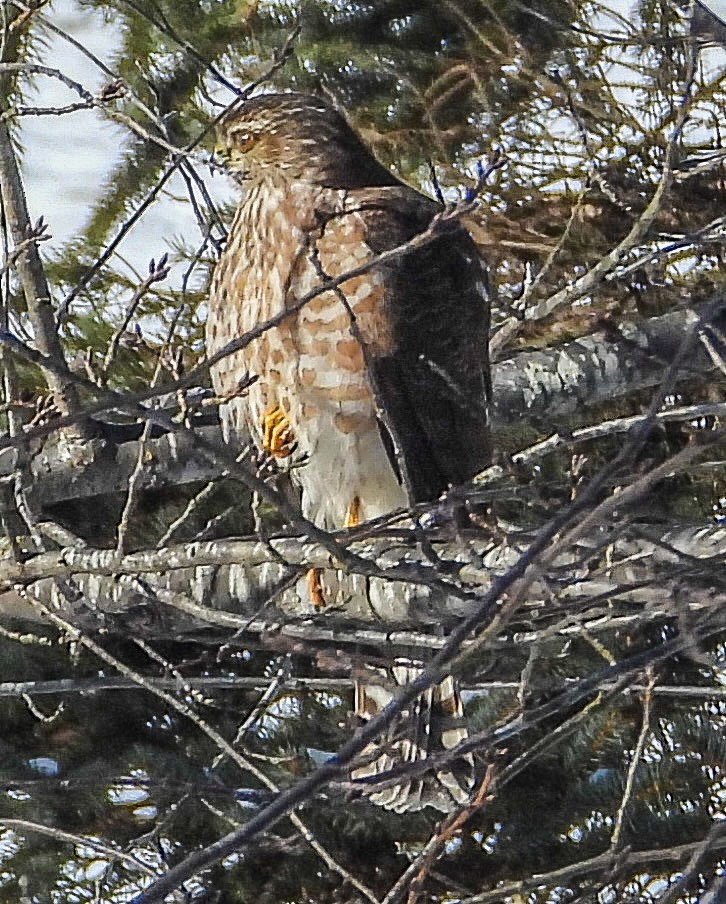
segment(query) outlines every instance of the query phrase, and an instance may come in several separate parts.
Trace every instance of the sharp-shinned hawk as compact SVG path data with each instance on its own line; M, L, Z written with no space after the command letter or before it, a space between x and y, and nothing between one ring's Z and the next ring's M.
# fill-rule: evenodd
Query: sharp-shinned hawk
M429 241L349 278L313 298L241 351L222 359L211 369L215 390L225 401L220 411L227 440L237 442L251 436L259 447L284 466L295 462L290 475L301 491L302 513L320 527L337 530L420 502L436 500L449 486L465 482L489 463L488 390L488 340L489 306L486 273L471 237L456 221L446 220ZM218 126L219 142L229 169L246 187L211 285L207 334L208 354L295 304L322 283L353 271L427 230L442 206L397 179L375 159L346 121L325 99L291 93L259 95L225 117ZM461 703L451 680L431 692L408 715L408 723L377 759L370 750L368 764L353 772L358 777L384 772L399 760L414 760L462 740ZM400 811L432 805L445 810L465 799L471 781L451 766L424 781L409 782L371 794L373 800ZM357 709L367 719L392 696L383 679L358 688ZM411 668L397 664L387 676L393 684L410 680ZM258 379L240 395L239 384L249 373ZM319 586L310 588L315 602L322 602Z

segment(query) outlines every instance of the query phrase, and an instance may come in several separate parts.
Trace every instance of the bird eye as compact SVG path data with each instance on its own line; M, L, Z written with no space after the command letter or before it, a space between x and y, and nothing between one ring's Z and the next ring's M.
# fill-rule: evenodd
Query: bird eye
M252 142L254 138L254 133L237 131L232 134L235 144L242 149L247 148Z

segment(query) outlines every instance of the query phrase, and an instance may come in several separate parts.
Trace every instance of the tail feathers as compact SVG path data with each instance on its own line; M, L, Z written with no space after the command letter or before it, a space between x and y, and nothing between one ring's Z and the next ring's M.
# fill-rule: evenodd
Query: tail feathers
M428 690L417 699L409 710L403 712L380 741L368 746L360 756L368 762L352 770L352 778L367 778L385 774L402 764L413 763L454 747L468 736L460 697L454 679L449 676L437 686ZM468 800L474 781L473 758L467 755L436 769L378 790L372 784L367 794L372 802L399 813L421 810L428 806L447 813ZM356 686L356 714L363 719L370 719L379 713L393 698L397 686L408 684L418 676L422 666L409 660L397 660L390 670L376 669L371 681L359 681Z

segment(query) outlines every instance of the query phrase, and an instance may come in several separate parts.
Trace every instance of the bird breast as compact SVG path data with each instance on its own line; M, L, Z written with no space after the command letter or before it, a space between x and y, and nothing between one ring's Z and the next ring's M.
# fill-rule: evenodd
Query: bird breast
M216 393L230 399L219 409L227 440L244 441L249 436L261 446L263 417L273 408L280 407L288 419L295 446L294 454L279 463L296 463L292 476L302 489L304 514L329 529L342 526L352 497L361 499L361 518L374 517L406 503L379 433L375 401L366 366L366 355L385 353L392 340L383 311L384 275L375 269L311 298L300 310L212 368ZM209 354L289 308L314 291L329 277L336 277L365 263L372 253L365 243L365 225L355 213L345 213L345 193L297 183L283 188L264 181L253 185L238 209L211 285L207 337ZM251 374L258 378L242 398L233 397L240 380Z

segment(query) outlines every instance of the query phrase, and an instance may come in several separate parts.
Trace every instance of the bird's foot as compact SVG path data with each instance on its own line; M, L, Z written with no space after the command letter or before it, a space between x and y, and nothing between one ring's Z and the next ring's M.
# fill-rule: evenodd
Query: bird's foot
M322 569L314 568L308 571L306 576L307 586L309 597L312 604L317 610L326 605L324 586L322 580ZM347 509L343 527L348 528L357 526L361 520L360 512L361 508L360 497L354 496Z
M361 521L361 503L360 499L356 494L351 501L348 507L344 521L344 528L350 528L359 525Z
M265 452L269 455L279 458L288 457L295 449L295 442L290 424L284 411L278 405L267 411L262 420L262 429L263 433L262 444Z
M318 568L313 568L308 570L306 577L307 587L310 600L315 609L319 609L325 606L325 600L324 587L322 581L322 569Z

